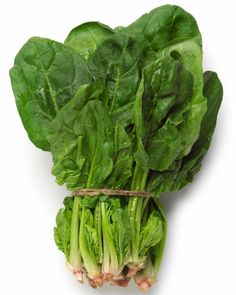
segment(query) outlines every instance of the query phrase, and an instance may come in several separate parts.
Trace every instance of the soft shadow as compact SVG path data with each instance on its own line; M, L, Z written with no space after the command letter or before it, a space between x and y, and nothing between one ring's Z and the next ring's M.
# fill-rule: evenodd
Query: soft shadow
M160 202L162 205L167 216L170 216L175 209L191 195L191 191L193 190L192 184L191 186L188 186L177 192L173 192L163 193L160 197Z
M219 133L218 129L216 129L213 137L211 143L211 145L208 152L203 159L202 164L200 171L195 176L192 182L187 184L187 186L177 192L173 192L163 193L160 197L160 202L164 208L167 217L172 215L174 210L181 206L182 202L185 202L187 198L191 198L196 197L194 193L204 180L211 172L214 167L213 166L214 161L217 159L217 154L221 151L219 151L222 144L222 137Z
M138 288L133 281L130 281L128 287L126 287L122 288L118 286L114 286L109 284L105 284L101 287L103 288L92 289L87 283L87 280L86 283L82 287L85 292L90 294L99 295L108 295L112 293L114 295L118 295L122 294L127 295L144 294L144 292L138 289Z
M51 172L53 164L52 157L50 153L35 148L32 144L28 143L25 147L23 151L24 152L23 156L25 159L25 165L28 172L29 177L29 181L33 191L36 190L39 198L44 201L45 209L50 214L54 214L62 205L65 197L71 193L66 189L65 185L61 186L57 185L55 177Z

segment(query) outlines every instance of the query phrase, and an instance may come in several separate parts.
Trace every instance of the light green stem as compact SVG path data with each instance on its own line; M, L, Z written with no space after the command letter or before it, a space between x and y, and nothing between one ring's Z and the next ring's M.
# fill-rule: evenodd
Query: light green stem
M89 277L91 278L95 276L99 273L99 268L96 259L95 253L92 251L90 249L88 232L86 230L87 221L86 219L87 211L86 213L87 208L83 207L81 215L81 221L79 235L80 249L83 260L84 266L87 271Z
M102 219L103 241L104 243L104 272L111 273L113 274L117 271L119 267L117 254L115 246L114 241L111 235L109 225L108 214L106 211L106 204L107 203L103 202L101 203Z
M132 197L129 202L128 207L130 214L131 225L132 231L132 241L131 245L132 261L133 264L138 265L139 259L138 260L139 248L140 232L142 216L143 206L143 198L141 197ZM134 173L134 177L133 177L131 189L135 191L142 190L144 190L146 185L147 177L148 177L149 169L144 170L137 165L136 165Z
M103 259L103 252L102 235L102 220L101 209L101 205L100 201L98 201L94 212L94 227L96 230L98 236L99 248L99 263L102 263Z
M70 256L69 260L70 264L75 272L80 271L82 267L82 262L81 255L79 249L79 211L81 199L79 198L75 198L73 206L72 215L71 225L70 244Z
M163 236L160 242L156 247L156 252L154 262L154 273L155 277L156 277L159 270L160 266L162 260L165 247L167 234L167 222L165 216L165 214L161 206L157 200L155 200L155 204L156 203L161 214L163 219Z

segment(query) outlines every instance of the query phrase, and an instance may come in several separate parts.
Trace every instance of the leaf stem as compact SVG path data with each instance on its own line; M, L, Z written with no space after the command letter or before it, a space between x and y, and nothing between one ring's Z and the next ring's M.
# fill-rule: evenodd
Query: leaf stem
M102 217L102 227L103 233L104 253L104 264L103 268L105 273L108 273L114 275L118 269L119 267L118 259L116 250L113 238L112 237L110 230L109 221L109 215L107 211L106 206L107 204L104 202L101 203Z
M159 211L161 214L163 220L162 225L163 223L163 236L161 240L157 246L156 247L156 251L154 261L154 276L156 277L159 270L160 266L163 256L166 242L167 232L167 224L165 215L164 211L161 206L158 200L154 199L155 202L157 206Z
M80 271L82 267L82 262L81 255L79 249L79 212L81 200L81 198L75 198L74 200L72 212L71 228L70 241L70 256L69 260L70 264L73 268L73 271L76 272Z
M138 255L139 251L139 246L140 232L142 216L143 206L143 198L139 197L132 197L134 198L130 198L129 202L128 207L130 213L130 217L132 232L131 254L132 258L132 263L137 266L139 263ZM131 190L144 190L146 185L147 177L148 177L149 169L142 169L140 166L136 165L134 172L134 176L132 181Z

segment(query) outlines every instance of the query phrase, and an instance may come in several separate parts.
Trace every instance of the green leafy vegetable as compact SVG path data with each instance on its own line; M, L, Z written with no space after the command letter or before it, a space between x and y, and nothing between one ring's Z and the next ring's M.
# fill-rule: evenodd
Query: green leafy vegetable
M96 22L89 22L81 25L73 29L69 34L66 39L64 43L75 49L80 55L86 59L88 59L95 51L100 43L113 34L113 30L107 26L103 24Z
M197 44L201 46L202 44L201 35L198 28L197 24L194 18L188 13L180 7L173 5L165 5L160 7L159 7L144 15L127 27L119 29L119 31L132 37L138 42L144 53L144 64L151 62L156 59L156 54L174 44L180 44L186 40L193 40Z
M64 202L65 208L66 209L60 209L57 215L56 222L56 226L54 229L54 238L59 250L63 251L65 254L67 261L69 261L70 240L70 236L71 222L72 216L73 200L70 198L65 198Z
M38 147L51 152L53 160L52 173L59 185L65 184L69 190L90 189L101 189L120 190L115 196L103 195L97 191L94 197L88 193L81 197L67 197L64 201L64 208L60 209L57 215L54 236L58 249L65 254L67 265L76 277L82 283L84 274L92 287L102 286L106 282L121 286L127 286L132 277L142 290L146 290L154 284L164 252L167 229L166 218L158 199L161 193L179 190L192 181L194 176L200 169L202 161L210 145L223 95L222 85L216 73L202 71L202 40L196 21L191 15L178 6L165 5L151 11L127 27L119 27L114 30L103 24L96 22L84 23L71 31L63 44L50 40L37 37L31 38L22 48L16 56L14 65L10 72L12 86L20 116L31 141ZM149 191L153 197L121 196L124 191Z
M23 122L25 128L32 142L38 147L45 150L49 150L50 146L46 138L49 128L51 122L58 112L75 94L80 85L90 83L91 79L91 75L89 71L86 63L80 55L72 49L64 45L54 41L42 38L34 37L29 40L22 48L16 56L14 66L10 72L13 90L16 98L17 107Z

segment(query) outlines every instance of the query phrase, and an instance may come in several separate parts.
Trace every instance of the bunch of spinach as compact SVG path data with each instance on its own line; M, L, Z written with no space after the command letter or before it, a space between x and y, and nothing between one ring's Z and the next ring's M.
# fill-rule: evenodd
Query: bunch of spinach
M53 159L52 173L59 185L66 184L69 190L88 188L102 188L138 191L148 190L153 196L152 198L133 197L113 197L104 195L64 198L64 208L58 212L54 233L55 241L59 249L64 252L68 265L79 281L83 282L83 274L86 274L91 286L96 287L108 281L121 286L126 286L132 276L141 289L148 289L155 281L163 253L166 235L166 220L158 199L162 192L177 191L190 182L201 167L201 162L209 147L223 93L222 86L215 72L202 72L202 45L201 36L196 22L191 15L178 6L165 5L151 11L127 27L119 27L114 30L98 22L85 23L72 30L63 44L45 38L33 37L22 48L16 56L14 65L10 72L11 80L18 110L25 128L31 141L39 148L51 152Z

